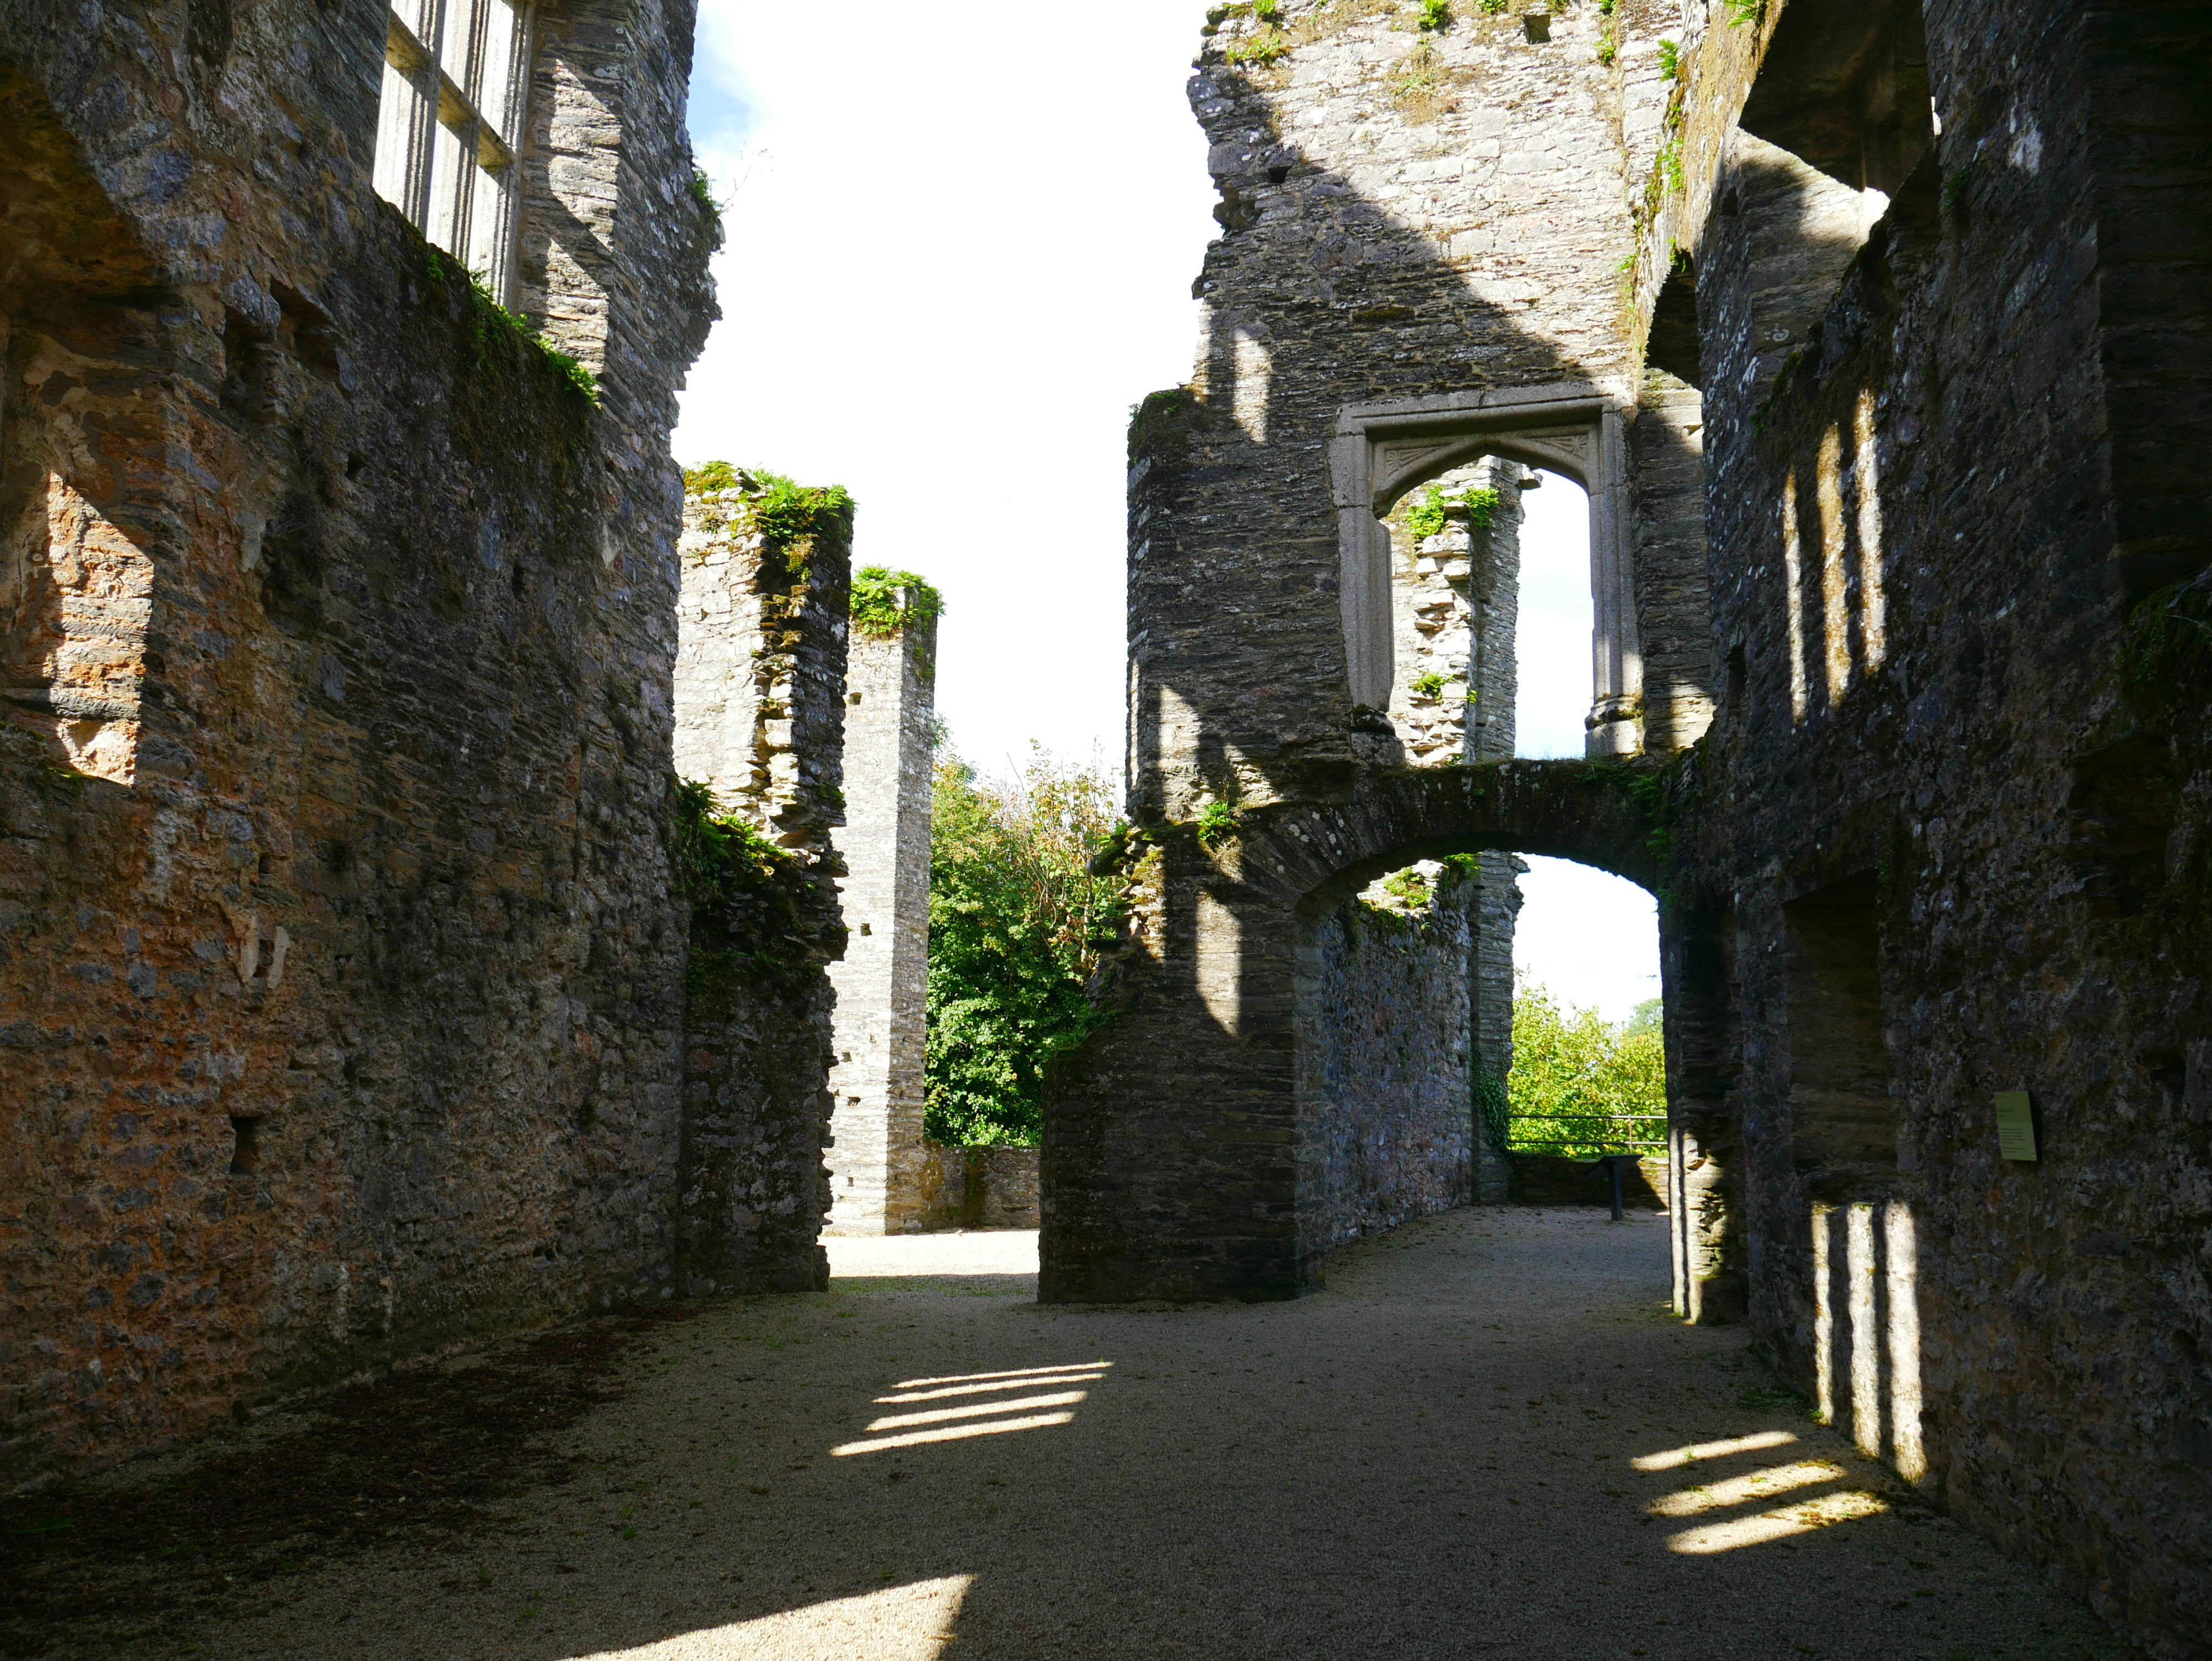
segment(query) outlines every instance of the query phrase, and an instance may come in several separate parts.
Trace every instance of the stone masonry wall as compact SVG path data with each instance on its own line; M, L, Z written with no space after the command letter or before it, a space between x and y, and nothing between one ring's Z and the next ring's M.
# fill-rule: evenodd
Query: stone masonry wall
M2212 1166L2205 1107L2204 656L2179 644L2204 612L2206 437L2200 366L2207 262L2203 20L2179 8L1960 3L1846 9L1792 0L1748 27L1714 16L1685 56L1684 183L1653 223L1693 271L1710 484L1715 642L1729 668L1711 741L1685 776L1667 1001L1696 1019L1669 1035L1696 1113L1683 1116L1706 1207L1731 1214L1745 1251L1705 1260L1827 1415L1939 1500L2073 1584L2161 1655L2202 1654L2212 1533L2203 1450L2212 1445L2212 1303L2204 1268ZM1995 1099L2031 1092L2041 1142L2034 1163L2000 1157ZM1664 259L1648 250L1638 303L1656 312Z
M1039 1226L1039 1153L1035 1147L1004 1147L953 1148L933 1143L926 1145L919 1174L919 1227L926 1231L963 1229L1033 1229Z
M1322 1192L1312 1250L1323 1253L1357 1238L1473 1202L1478 1191L1472 1036L1475 1027L1474 958L1480 887L1430 861L1396 877L1398 894L1376 885L1310 925L1308 983L1301 987L1298 1055L1301 1133L1313 1143L1303 1160L1318 1167Z
M1825 1415L1929 1496L2059 1574L2161 1656L2203 1654L2212 1542L2212 1296L2204 1262L2212 1171L2204 688L2212 679L2207 381L2212 48L2200 7L2103 0L1627 0L1419 29L1411 4L1224 8L1191 88L1222 194L1198 374L1138 412L1130 471L1131 810L1147 833L1131 938L1109 990L1119 1016L1061 1067L1045 1111L1043 1287L1047 1298L1293 1295L1314 1284L1330 1195L1300 1157L1312 917L1408 861L1504 848L1587 859L1661 892L1679 1305L1698 1320L1746 1319ZM1599 417L1633 580L1609 637L1643 673L1594 709L1593 764L1416 765L1435 723L1376 697L1363 552L1362 461L1412 453L1431 476L1486 453L1542 465L1507 441L1522 405ZM1996 1096L2031 1097L2039 1157L2002 1156ZM1189 824L1207 800L1240 804L1236 837L1201 843Z
M747 881L692 895L687 939L684 1110L678 1180L680 1287L687 1296L735 1290L812 1290L827 1282L827 1258L818 1241L830 1196L823 1153L830 1142L835 995L829 971L847 945L835 884L842 868L832 836L843 818L841 743L848 665L851 526L842 515L819 516L802 543L779 548L763 535L753 510L763 487L746 474L687 492L675 688L673 764L678 776L710 786L720 807L782 851L769 873L750 861Z
M496 318L370 187L386 27L380 3L0 3L0 1482L159 1444L289 1390L583 1307L673 1293L683 1271L687 911L672 873L668 806L680 484L665 445L676 391L714 313L682 124L691 11L677 0L578 0L546 7L526 181L524 306L600 378L597 404Z
M1233 14L1208 40L1190 88L1223 200L1197 290L1205 305L1198 368L1188 391L1148 402L1133 433L1130 611L1133 761L1139 811L1182 819L1206 788L1256 802L1340 796L1354 757L1387 762L1351 719L1328 444L1346 405L1491 387L1577 383L1632 399L1635 377L1616 272L1635 246L1619 149L1620 90L1589 58L1601 21L1591 6L1553 19L1546 44L1528 41L1520 19L1472 10L1440 34L1419 31L1413 5L1290 3L1278 29ZM1267 41L1283 48L1274 62L1235 57Z
M836 1058L830 1082L836 1103L830 1164L834 1202L829 1232L836 1234L903 1233L922 1226L924 1137L924 1027L928 946L935 625L933 618L884 638L855 633L846 693L846 824L835 840L847 872L838 888L848 935L844 958L831 973L837 995Z

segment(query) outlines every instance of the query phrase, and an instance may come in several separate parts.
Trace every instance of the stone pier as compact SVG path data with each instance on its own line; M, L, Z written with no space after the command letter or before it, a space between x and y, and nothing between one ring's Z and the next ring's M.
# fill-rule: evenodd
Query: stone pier
M832 1144L828 1158L834 1200L826 1233L851 1236L915 1232L923 1227L923 1051L927 948L935 630L933 594L883 573L864 572L857 581L847 690L846 823L834 840L848 873L838 885L848 934L845 957L831 971L837 998ZM870 577L884 587L882 606L870 606Z

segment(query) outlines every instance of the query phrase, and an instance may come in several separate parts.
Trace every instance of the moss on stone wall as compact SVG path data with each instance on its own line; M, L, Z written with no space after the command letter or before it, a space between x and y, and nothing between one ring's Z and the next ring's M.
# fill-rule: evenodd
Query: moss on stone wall
M781 561L794 577L803 578L817 540L825 535L849 540L857 504L842 486L804 487L787 477L769 472L742 470L726 461L714 459L683 472L687 496L708 496L736 491L746 498L738 508L746 531L760 537L764 551ZM709 528L718 531L726 527L727 520L713 520Z
M915 573L872 565L855 573L851 587L850 616L854 629L873 638L890 638L910 628L924 627L934 623L943 611L943 597L934 587Z
M694 993L719 989L750 978L783 983L817 968L842 948L842 926L829 921L835 914L819 903L819 885L801 858L770 841L750 823L724 809L709 785L678 779L671 785L668 820L671 866L678 894L689 904L690 922L687 987Z

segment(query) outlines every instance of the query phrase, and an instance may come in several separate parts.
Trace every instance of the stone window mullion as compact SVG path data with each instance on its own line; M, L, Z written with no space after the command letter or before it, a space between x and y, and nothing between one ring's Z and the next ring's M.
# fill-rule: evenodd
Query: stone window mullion
M527 79L532 15L526 0L392 0L389 7L386 67L377 153L375 186L427 238L459 259L504 303L512 289L516 214L515 164Z

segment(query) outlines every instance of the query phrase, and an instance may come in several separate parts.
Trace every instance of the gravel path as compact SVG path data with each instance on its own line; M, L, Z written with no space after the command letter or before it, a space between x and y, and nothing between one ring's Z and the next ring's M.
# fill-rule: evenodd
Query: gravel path
M1765 1389L1740 1330L1686 1329L1667 1317L1664 1220L1610 1225L1601 1212L1495 1208L1455 1212L1338 1254L1327 1292L1291 1305L1153 1311L1042 1309L1034 1304L1034 1235L981 1234L835 1243L830 1293L717 1305L660 1328L624 1363L627 1392L563 1433L576 1480L507 1500L459 1542L397 1542L254 1587L247 1606L198 1633L199 1655L383 1661L621 1657L623 1661L935 1661L1138 1658L2118 1658L2134 1654L2078 1607L1952 1524L1913 1506L1839 1439Z

